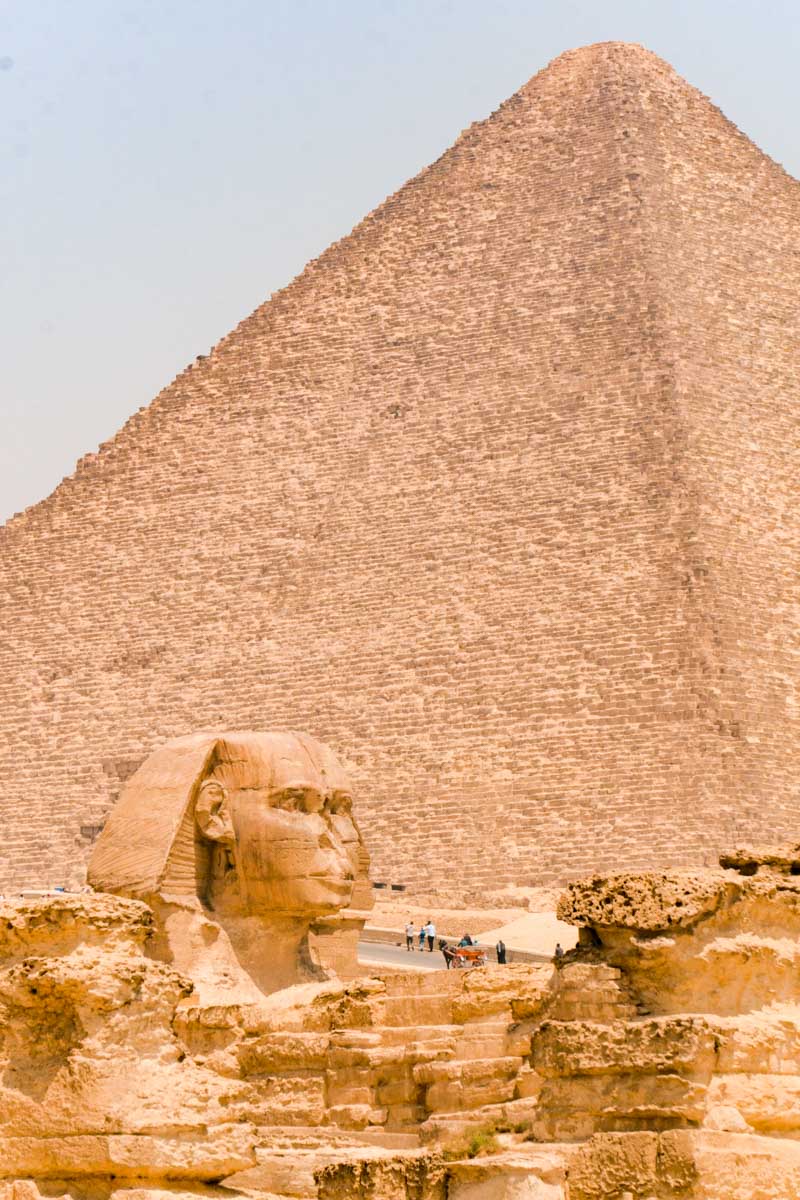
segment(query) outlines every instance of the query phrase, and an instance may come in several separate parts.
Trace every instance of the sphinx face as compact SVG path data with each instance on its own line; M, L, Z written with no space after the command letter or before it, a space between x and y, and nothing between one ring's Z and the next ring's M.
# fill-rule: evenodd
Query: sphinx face
M202 785L196 811L210 838L224 844L228 861L235 874L235 889L241 910L252 915L318 916L335 912L351 903L361 840L353 819L350 787L341 767L326 747L300 734L252 734L222 738L211 775Z

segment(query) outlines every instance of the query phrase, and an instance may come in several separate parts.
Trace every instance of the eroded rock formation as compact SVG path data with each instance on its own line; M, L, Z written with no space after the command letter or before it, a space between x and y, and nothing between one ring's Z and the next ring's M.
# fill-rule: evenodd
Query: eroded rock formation
M800 884L792 851L736 851L734 869L695 873L595 877L570 886L559 913L581 927L581 944L561 962L300 984L248 1003L208 1004L179 971L151 957L158 940L152 910L139 901L95 894L5 903L0 911L0 1198L22 1200L68 1193L77 1200L144 1200L178 1192L195 1195L446 1200L790 1200L800 1194Z

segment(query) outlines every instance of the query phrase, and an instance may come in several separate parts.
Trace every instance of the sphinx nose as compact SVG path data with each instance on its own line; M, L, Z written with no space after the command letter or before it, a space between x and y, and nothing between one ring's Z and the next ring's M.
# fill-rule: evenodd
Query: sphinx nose
M330 830L326 829L320 836L319 841L319 845L320 849L330 854L342 864L349 864L350 861L347 849L342 843L341 840L333 835Z

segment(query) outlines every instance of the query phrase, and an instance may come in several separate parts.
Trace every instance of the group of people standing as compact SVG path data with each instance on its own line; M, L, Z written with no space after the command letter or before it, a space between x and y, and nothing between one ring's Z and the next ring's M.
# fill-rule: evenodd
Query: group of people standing
M422 924L417 932L413 921L409 920L405 927L406 948L407 952L414 952L418 945L419 952L433 952L436 936L436 927L433 920L429 919L426 923ZM442 939L439 946L444 956L448 969L455 952L455 948ZM466 933L457 944L458 948L475 947L479 944L470 934ZM505 945L501 939L496 946L497 963L503 964L507 962Z
M407 951L415 951L415 939L418 938L419 951L422 952L426 949L426 941L428 952L433 952L436 933L436 928L434 923L430 918L425 924L420 926L418 933L416 933L413 921L409 921L405 928L406 944Z
M418 946L419 952L433 952L436 935L436 926L431 918L416 930L413 920L409 920L405 927L406 951L413 952ZM443 954L448 970L459 950L466 948L478 948L478 942L469 933L465 933L456 945L450 944L443 937L439 942L439 949ZM503 965L507 963L507 947L500 938L495 947L497 964ZM556 964L560 966L565 953L560 943L556 943L554 957ZM485 953L482 952L481 963L486 961ZM478 965L473 961L472 965Z

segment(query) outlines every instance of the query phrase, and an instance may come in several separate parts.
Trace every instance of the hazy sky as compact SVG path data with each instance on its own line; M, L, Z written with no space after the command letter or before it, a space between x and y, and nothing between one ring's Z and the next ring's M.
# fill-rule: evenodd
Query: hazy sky
M549 60L567 48L610 38L642 42L669 61L792 174L800 176L800 2L794 0L278 0L0 0L0 479L0 521L49 493L82 455L110 436L180 370L413 174L439 155L471 121L485 117Z

